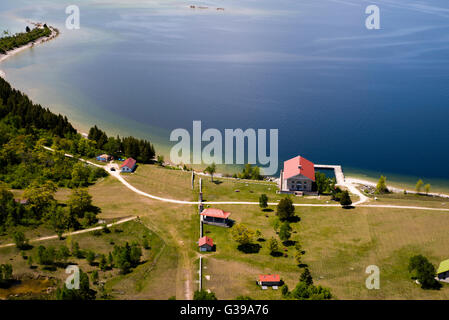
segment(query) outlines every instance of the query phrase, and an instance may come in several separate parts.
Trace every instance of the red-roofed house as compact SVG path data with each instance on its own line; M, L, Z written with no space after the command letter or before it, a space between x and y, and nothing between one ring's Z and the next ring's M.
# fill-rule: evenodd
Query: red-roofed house
M291 159L284 162L283 170L281 170L279 187L281 192L312 192L312 185L315 180L315 170L314 163L300 156Z
M205 236L201 238L200 238L198 242L198 245L200 249L200 251L212 251L214 245L213 242L212 238Z
M269 274L267 275L259 275L258 285L262 286L263 287L271 286L274 287L281 286L282 284L280 277L278 274Z
M135 169L136 165L136 160L132 158L127 158L129 159L126 159L120 167L121 167L121 172L131 172Z
M221 226L229 227L230 223L229 219L228 219L231 213L230 212L226 212L220 209L210 208L205 208L201 213L201 218L203 223Z

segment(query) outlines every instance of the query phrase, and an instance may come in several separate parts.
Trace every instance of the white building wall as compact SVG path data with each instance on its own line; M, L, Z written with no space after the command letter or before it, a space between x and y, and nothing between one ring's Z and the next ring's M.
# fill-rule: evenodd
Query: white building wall
M284 179L284 183L283 190L294 191L306 191L311 192L312 190L312 185L313 181L310 179L302 175L297 175L299 176L292 177L288 179Z

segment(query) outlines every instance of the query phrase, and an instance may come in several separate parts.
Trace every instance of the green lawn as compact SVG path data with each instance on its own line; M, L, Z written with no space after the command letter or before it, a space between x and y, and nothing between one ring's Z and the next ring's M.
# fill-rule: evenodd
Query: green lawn
M369 204L387 204L405 206L416 206L438 208L445 208L449 209L449 199L415 194L391 193L390 194L374 195L378 199L373 201Z
M449 258L449 249L445 243L449 236L444 225L449 222L449 215L444 213L423 211L410 211L397 209L360 208L349 210L338 208L300 208L301 221L292 225L295 231L291 240L300 241L305 251L303 262L309 266L316 283L330 288L335 298L342 299L449 299L449 287L445 286L439 291L423 290L411 280L407 270L408 260L412 255L424 253L437 268L440 261ZM259 273L279 273L291 290L296 285L301 271L295 264L293 257L293 248L288 248L288 257L273 257L269 255L266 242L260 243L262 247L259 253L247 254L237 251L237 244L232 240L229 229L207 226L207 235L213 238L217 246L216 252L205 255L205 260L208 267L205 272L210 276L210 280L205 282L205 288L216 292L220 299L231 299L242 294L261 299L280 298L280 292L271 290L262 291L254 284ZM232 218L253 228L259 228L266 240L275 235L270 223L273 218L271 213L268 218L255 207L242 207L238 210L230 208L222 208L232 210ZM369 290L365 288L366 267L373 264L381 269L381 290Z
M301 221L292 224L293 229L292 240L300 241L305 251L303 262L309 266L316 283L330 288L336 299L449 299L449 289L445 286L439 291L424 291L411 281L407 269L408 259L415 254L425 254L436 267L441 260L449 258L449 250L446 244L449 237L445 226L449 223L449 215L445 212L397 209L359 208L348 210L337 207L295 207ZM123 276L111 271L100 273L100 279L106 281L106 288L116 299L167 299L172 296L182 299L189 298L198 285L198 256L199 219L196 205L170 204L140 196L127 188L113 177L106 177L88 188L95 205L101 208L100 218L110 220L135 215L140 216L140 222L131 222L115 227L124 231L95 237L92 232L72 237L85 249L89 248L98 253L112 251L113 244L140 239L146 232L151 238L151 250L145 252L144 263L137 267L131 274ZM233 299L240 295L263 299L281 299L280 290L261 290L255 283L257 276L262 273L279 273L291 290L296 285L301 271L293 259L294 247L280 247L287 256L274 257L269 254L266 241L258 242L261 247L258 253L246 254L237 250L237 244L232 240L229 229L205 225L205 234L212 237L217 247L217 252L204 253L203 288L213 290L219 299ZM136 173L126 176L128 181L143 191L162 196L188 200L198 199L198 176L193 192L190 187L190 173L148 165L139 167ZM213 183L206 176L203 186L205 200L211 201L257 201L260 193L266 193L271 203L282 197L276 194L274 184L218 178L222 183ZM256 205L221 205L216 207L231 212L232 219L253 229L259 229L265 241L276 236L272 226L275 217L275 207L271 207L272 211L263 211ZM15 275L34 274L46 275L60 281L66 276L62 269L53 272L39 269L30 270L16 248L0 248L0 263L13 263ZM443 200L420 196L395 194L380 197L376 203L428 206L443 206ZM367 290L365 286L365 268L373 263L381 269L381 290ZM50 229L43 226L35 229L25 228L28 238L52 234ZM67 189L60 189L56 196L59 201L66 201L71 191ZM325 202L327 198L313 199L302 197L294 197L295 202ZM88 273L95 268L86 265L85 260L75 261ZM59 245L65 241L54 240L41 243L45 245ZM4 236L0 239L3 243L11 241Z
M199 179L202 178L203 188L203 201L252 201L257 202L261 194L266 193L270 202L276 202L287 195L276 194L277 188L276 183L263 181L240 180L229 178L214 178L214 183L208 176L195 176L195 187L192 191L191 184L191 172L186 171L169 169L155 165L139 165L135 172L125 176L128 182L140 190L153 195L174 199L192 201L198 200L199 186ZM298 197L292 196L292 200L296 203L326 203L331 201L329 196L312 197L310 196Z

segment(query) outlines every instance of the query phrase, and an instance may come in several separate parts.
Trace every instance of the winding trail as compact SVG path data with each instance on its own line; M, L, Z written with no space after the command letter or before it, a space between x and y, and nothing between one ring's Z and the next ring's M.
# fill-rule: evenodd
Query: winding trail
M66 157L70 157L105 170L112 176L116 178L129 189L138 194L151 199L169 203L191 205L198 205L200 201L189 201L166 198L153 195L140 190L129 183L124 177L120 175L120 170L118 164L109 163L106 165L100 165L84 159L76 158L70 154L65 154ZM348 179L339 184L348 188L350 192L358 196L359 200L353 204L353 206L364 207L402 209L422 210L439 211L445 211L449 212L449 208L435 208L412 206L384 205L362 205L370 199L360 192ZM205 204L216 205L259 205L259 202L229 201L212 201L210 202L204 202ZM342 207L338 204L299 204L295 203L294 206L301 207ZM55 150L48 147L44 147L46 150L55 152ZM274 206L279 203L270 202L268 205ZM111 171L110 168L115 168L115 171Z

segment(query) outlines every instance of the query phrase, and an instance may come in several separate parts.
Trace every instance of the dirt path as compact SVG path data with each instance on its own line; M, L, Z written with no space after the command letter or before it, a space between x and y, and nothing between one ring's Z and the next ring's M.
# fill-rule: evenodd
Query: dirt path
M133 186L121 175L117 164L99 165L83 159L77 158L78 160L94 166L102 168L125 185L128 188L134 192L146 197L165 202L179 204L198 205L200 201L187 201L165 198L149 194L140 190ZM361 205L370 199L364 195L353 185L352 180L347 179L344 184L349 190L352 193L359 197L359 201L353 203L353 206L375 207L382 208L412 209L421 210L449 211L449 209L441 208L434 208L410 206L382 205ZM259 202L250 202L228 201L217 201L213 202L204 202L207 204L216 205L220 204L229 205L233 204L238 205L259 205ZM305 207L340 207L340 204L293 204L294 206ZM54 150L48 147L43 147L47 150L54 152ZM71 154L64 154L68 157L75 158ZM268 205L275 206L279 203L269 203ZM117 171L109 171L113 166Z
M97 226L99 227L95 227L72 232L64 233L62 236L64 237L90 232L97 230L102 230L103 226ZM138 218L137 216L135 216L131 217L125 218L113 223L107 224L107 227L111 227L115 225L117 225L130 221L134 220ZM54 236L49 236L32 239L29 241L32 242L44 241L46 240L57 239L60 237L57 235L52 235ZM7 247L15 246L14 242L8 244L0 245L0 248Z

